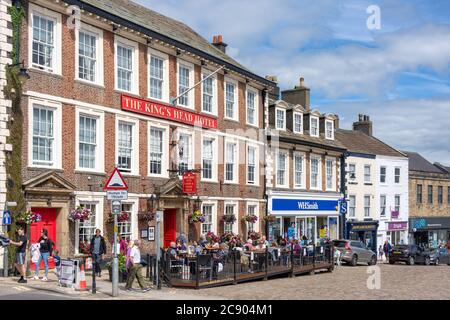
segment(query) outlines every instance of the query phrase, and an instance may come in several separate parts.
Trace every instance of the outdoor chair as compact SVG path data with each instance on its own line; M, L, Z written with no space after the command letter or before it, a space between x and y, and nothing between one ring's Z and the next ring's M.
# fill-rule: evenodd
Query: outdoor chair
M202 254L198 256L198 271L200 275L203 271L205 272L205 276L208 277L209 277L210 282L212 279L212 273L213 267L212 258L210 254Z
M181 260L174 259L170 259L170 273L172 274L176 274L181 276L181 272L183 267L183 261Z

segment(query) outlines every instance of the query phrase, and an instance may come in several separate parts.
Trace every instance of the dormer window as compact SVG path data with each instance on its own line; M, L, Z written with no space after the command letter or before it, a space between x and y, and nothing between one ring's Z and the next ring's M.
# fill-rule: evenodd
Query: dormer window
M310 135L314 137L319 137L319 118L315 117L311 117L310 120Z
M286 130L286 120L285 122L286 116L286 110L277 108L276 111L276 129L279 130Z
M333 121L329 120L326 120L325 123L325 135L326 139L333 140L334 140L334 125Z
M293 125L293 129L294 133L297 133L302 134L303 132L303 117L302 113L295 112L294 114L293 121L294 121Z

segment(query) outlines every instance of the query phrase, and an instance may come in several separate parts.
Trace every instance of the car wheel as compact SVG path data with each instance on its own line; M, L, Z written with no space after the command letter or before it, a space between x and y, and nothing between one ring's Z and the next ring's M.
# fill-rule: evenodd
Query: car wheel
M358 259L356 255L353 255L351 262L351 266L356 266L358 262Z
M439 258L436 258L435 261L435 266L438 266L439 264Z
M373 257L369 260L368 264L369 266L376 265L377 261L376 256L371 256Z
M431 258L427 257L425 259L425 265L428 266L430 265L430 259Z
M389 260L389 264L393 265L394 263L395 265L395 261L393 260Z
M407 262L407 264L412 266L413 265L415 264L415 260L413 256L410 256Z

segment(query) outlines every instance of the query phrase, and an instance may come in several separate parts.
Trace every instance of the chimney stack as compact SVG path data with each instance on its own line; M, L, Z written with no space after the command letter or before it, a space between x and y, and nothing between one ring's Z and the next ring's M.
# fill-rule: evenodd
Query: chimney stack
M311 109L310 108L310 90L309 88L305 86L305 81L303 77L301 77L299 83L299 85L294 87L294 89L282 91L282 100L292 104L299 104L307 110Z
M366 134L367 135L372 136L373 126L373 124L368 115L360 114L359 113L358 118L359 121L353 123L353 130L358 131L360 131Z
M224 53L226 53L226 50L227 44L223 42L223 38L222 35L215 35L214 37L213 35L213 40L212 45L213 45Z

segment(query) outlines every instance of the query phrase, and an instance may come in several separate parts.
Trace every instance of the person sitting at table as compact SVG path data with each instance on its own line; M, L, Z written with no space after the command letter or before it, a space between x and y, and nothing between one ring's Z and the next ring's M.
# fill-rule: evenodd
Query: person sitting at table
M203 249L197 242L197 241L193 240L195 241L191 241L191 243L188 248L188 252L191 254L201 254Z
M304 234L301 239L301 246L306 246L308 242L308 239Z
M250 239L248 239L246 243L244 245L244 247L243 245L245 251L252 251L254 249L253 245L253 241Z
M296 240L298 239L294 240L293 249L295 255L297 255L301 253L301 249L302 249L301 245L300 245L298 240Z
M257 246L253 248L256 250L266 250L266 246L267 247L265 242L266 242L265 240L261 239L260 241L259 239Z
M179 252L183 252L187 251L187 247L186 246L183 242L179 240L176 245L177 251Z
M208 243L204 234L202 234L201 236L200 234L199 245L202 246L204 248Z
M170 244L169 249L168 247L167 252L171 261L171 264L174 265L182 265L183 263L183 258L178 255L176 243L173 240Z

